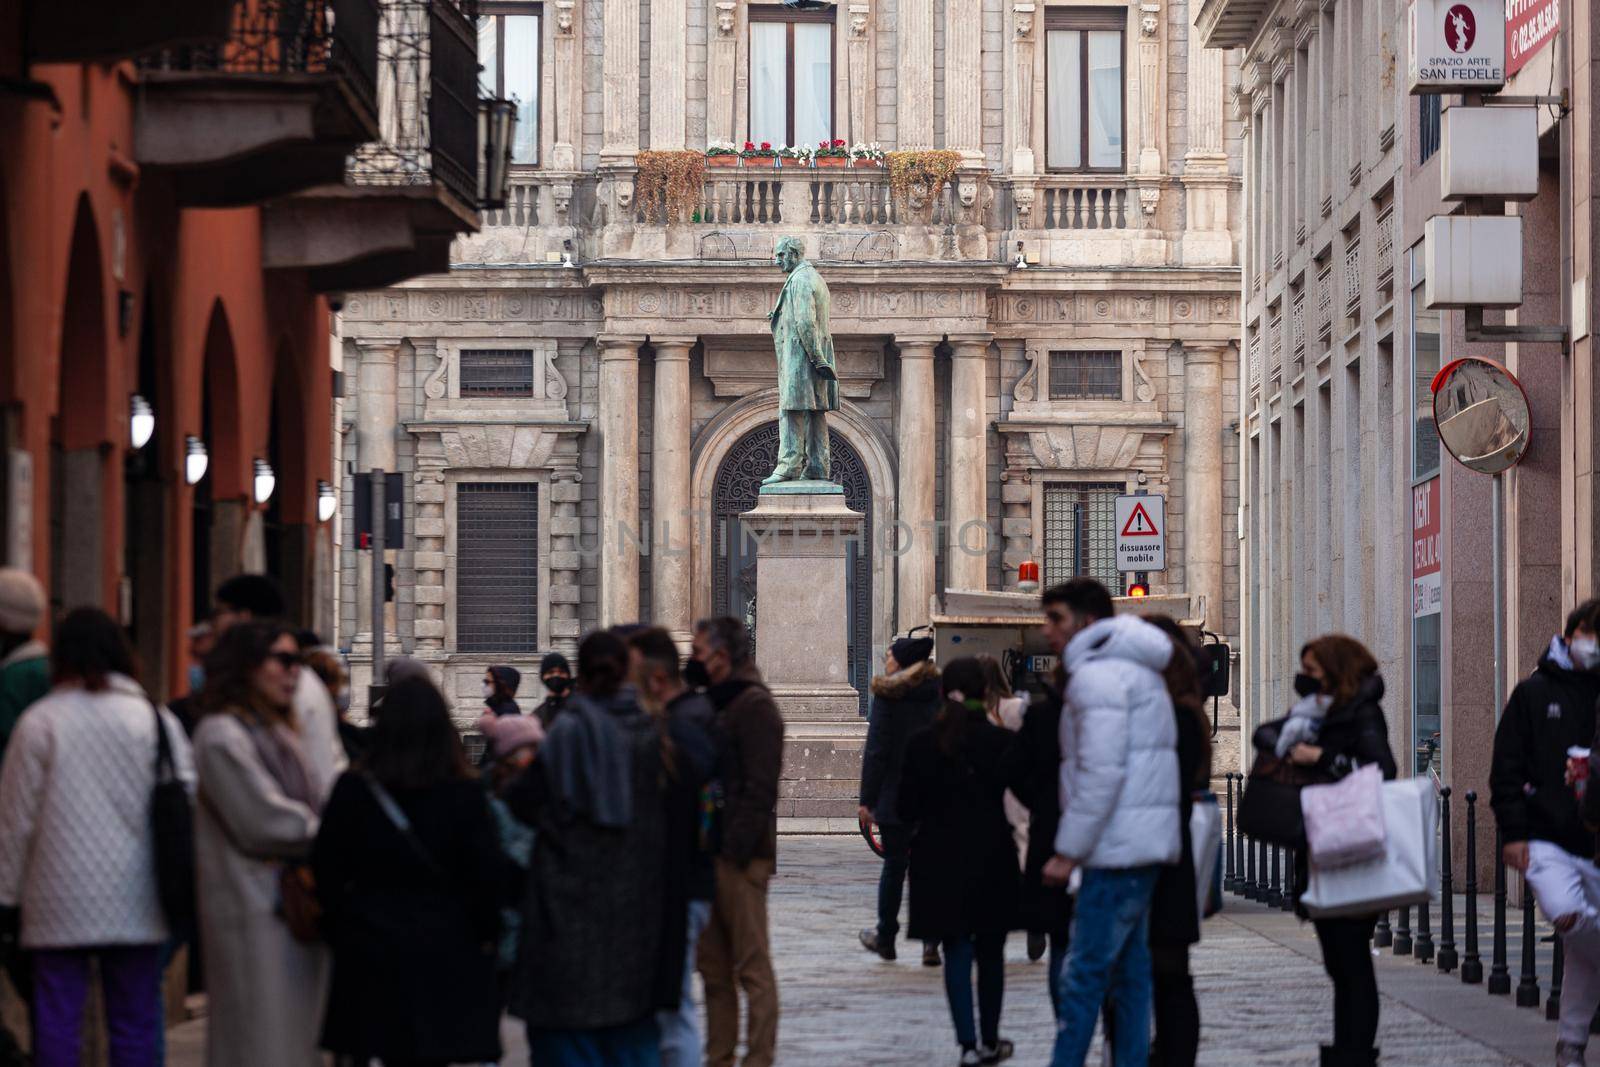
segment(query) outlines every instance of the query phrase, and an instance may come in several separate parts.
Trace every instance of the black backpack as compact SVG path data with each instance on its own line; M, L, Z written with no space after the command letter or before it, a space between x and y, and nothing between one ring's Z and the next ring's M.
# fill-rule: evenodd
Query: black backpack
M171 744L159 711L155 711L157 742L155 783L151 795L150 814L155 856L155 869L159 899L174 939L186 939L194 932L197 914L196 899L196 872L193 811L188 792L176 773Z

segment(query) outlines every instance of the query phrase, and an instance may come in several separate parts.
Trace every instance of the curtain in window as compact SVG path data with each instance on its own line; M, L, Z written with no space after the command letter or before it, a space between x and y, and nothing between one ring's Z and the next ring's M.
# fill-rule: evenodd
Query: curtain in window
M787 25L781 22L751 21L750 29L750 140L757 144L767 142L775 147L787 141L787 80L786 71Z
M1119 167L1122 163L1122 34L1116 31L1089 31L1088 36L1088 90L1089 94L1088 123L1088 165L1092 167Z
M1081 167L1081 48L1079 31L1055 30L1047 32L1047 166L1052 169Z
M512 161L516 163L537 164L539 151L540 19L535 15L505 16L505 95L518 103L513 143Z
M794 26L795 72L795 145L816 146L819 142L832 139L832 25L817 23L799 23Z
M480 16L477 20L478 54L480 64L480 91L486 96L496 98L499 94L497 82L498 66L498 19L492 16Z

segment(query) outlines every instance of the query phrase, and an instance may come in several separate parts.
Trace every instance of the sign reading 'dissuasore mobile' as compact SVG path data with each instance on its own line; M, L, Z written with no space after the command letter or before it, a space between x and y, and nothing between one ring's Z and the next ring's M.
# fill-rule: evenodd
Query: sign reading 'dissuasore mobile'
M1491 91L1503 86L1506 76L1506 0L1412 0L1409 14L1410 46L1409 91L1415 93Z
M1165 497L1157 494L1128 494L1117 496L1115 501L1116 565L1119 572L1165 571Z
M1505 0L1506 10L1506 77L1514 75L1542 48L1554 40L1561 26L1561 0Z

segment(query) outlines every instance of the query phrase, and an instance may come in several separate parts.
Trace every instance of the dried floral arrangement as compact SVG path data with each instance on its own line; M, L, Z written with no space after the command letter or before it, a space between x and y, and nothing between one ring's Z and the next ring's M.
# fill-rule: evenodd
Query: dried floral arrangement
M637 154L636 200L644 217L652 221L660 217L661 208L665 207L665 222L674 223L689 219L697 208L702 194L705 168L705 155L692 151L645 151Z
M961 153L951 150L926 150L922 151L899 151L887 153L890 190L896 201L903 207L908 205L912 186L924 187L929 203L935 201L959 168L962 161Z

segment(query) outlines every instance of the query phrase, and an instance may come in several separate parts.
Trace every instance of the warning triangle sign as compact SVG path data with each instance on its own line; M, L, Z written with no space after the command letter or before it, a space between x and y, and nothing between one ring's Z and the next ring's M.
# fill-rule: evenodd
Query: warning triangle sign
M1121 537L1159 537L1160 533L1155 523L1151 518L1143 503L1136 503L1130 515L1121 532Z

